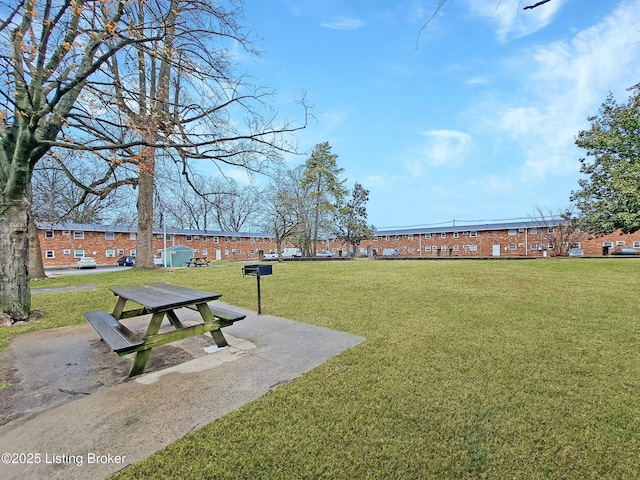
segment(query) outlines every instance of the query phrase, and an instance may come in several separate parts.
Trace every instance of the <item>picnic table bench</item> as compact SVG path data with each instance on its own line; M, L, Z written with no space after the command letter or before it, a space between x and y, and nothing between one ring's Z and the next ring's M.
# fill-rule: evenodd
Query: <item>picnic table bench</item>
M129 286L110 289L118 298L112 315L102 310L87 312L85 316L103 340L119 355L137 353L129 376L131 377L142 374L153 347L184 339L194 335L209 333L218 347L227 346L227 342L220 329L246 317L246 315L216 306L209 306L207 302L220 298L221 294L206 292L162 283ZM150 314L152 315L144 336L134 332L121 323L122 319L137 317ZM174 311L184 307L198 311L204 322L189 326L184 326ZM166 316L174 330L159 332L162 320ZM124 308L127 301L133 301L141 306L125 312Z
M198 257L194 257L196 258L191 258L187 263L186 261L186 266L189 267L192 265L196 267L203 266L208 266L210 262L206 258L205 256L204 258Z

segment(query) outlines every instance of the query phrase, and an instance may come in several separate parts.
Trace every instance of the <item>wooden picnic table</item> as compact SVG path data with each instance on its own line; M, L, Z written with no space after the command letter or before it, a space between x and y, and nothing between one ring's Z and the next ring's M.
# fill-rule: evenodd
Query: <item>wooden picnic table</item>
M179 340L198 334L210 333L218 347L227 346L227 342L220 328L230 325L234 322L243 319L246 315L220 308L208 306L208 302L218 300L222 294L208 292L162 283L154 283L140 285L112 288L112 293L118 297L112 315L105 311L96 311L84 313L87 319L114 351L120 355L137 353L129 377L142 374L153 347ZM120 322L124 319L151 314L151 319L142 339ZM184 327L175 311L184 307L199 311L203 323ZM165 315L175 329L159 333L162 322ZM124 310L128 302L134 302L140 306L128 310Z
M192 265L196 267L203 266L208 266L210 262L205 258L207 257L193 257L195 258L191 258L187 263L186 261L186 266L189 267Z

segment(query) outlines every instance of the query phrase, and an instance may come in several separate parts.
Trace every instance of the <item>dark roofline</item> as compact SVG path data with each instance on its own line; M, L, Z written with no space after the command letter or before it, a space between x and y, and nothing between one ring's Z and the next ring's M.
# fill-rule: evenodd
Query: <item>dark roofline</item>
M563 219L515 221L510 222L427 227L397 228L376 231L373 236L402 235L412 235L462 232L469 231L481 231L504 230L526 228L541 228L562 225L567 225L567 221ZM36 222L39 230L61 230L130 233L137 233L137 226L86 224L67 222ZM257 238L274 238L274 234L242 232L231 232L207 230L195 230L168 228L165 233L176 235L190 235ZM153 234L161 236L164 232L163 228L154 228ZM335 238L335 236L329 236L326 238Z
M137 233L137 226L110 225L94 224L86 224L70 222L37 222L36 225L39 230L59 230L82 231L104 232L125 233ZM271 234L246 232L232 232L208 230L196 230L172 228L167 228L166 233L176 235L190 235L213 236L240 237L269 238L275 237ZM162 235L165 231L163 228L153 228L153 235Z
M504 230L526 228L542 228L562 225L566 225L568 221L561 219L551 219L547 220L535 220L512 222L458 225L429 227L403 228L379 230L374 233L375 236L418 234L453 233L455 232L476 231L483 231Z

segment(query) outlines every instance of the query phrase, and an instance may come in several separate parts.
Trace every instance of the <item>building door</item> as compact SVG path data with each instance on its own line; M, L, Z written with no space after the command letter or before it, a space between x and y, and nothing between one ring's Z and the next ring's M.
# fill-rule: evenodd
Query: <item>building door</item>
M222 256L221 254L221 250L220 249L216 249L216 260L221 260Z
M492 245L492 256L497 257L499 257L501 253L501 250L500 245Z

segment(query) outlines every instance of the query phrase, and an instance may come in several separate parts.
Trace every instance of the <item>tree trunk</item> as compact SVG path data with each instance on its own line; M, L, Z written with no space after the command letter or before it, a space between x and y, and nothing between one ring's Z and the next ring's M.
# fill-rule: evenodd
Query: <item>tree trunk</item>
M0 315L7 314L11 323L28 318L31 305L31 298L28 267L29 249L28 233L30 210L28 198L25 196L10 198L0 195Z
M154 187L155 155L155 150L152 146L143 150L139 166L138 191L138 199L137 203L138 217L137 243L135 268L150 269L156 268L153 259L153 209Z
M41 249L38 234L38 230L34 220L33 215L30 215L29 224L29 262L28 266L29 278L30 280L47 278L44 268Z

